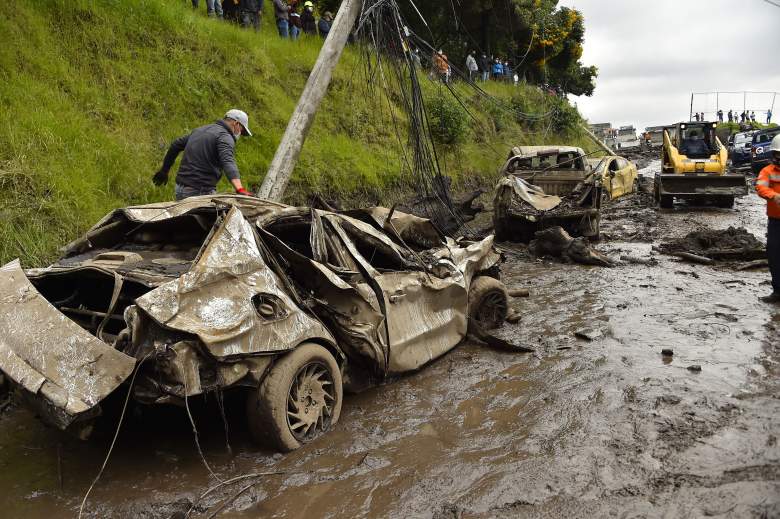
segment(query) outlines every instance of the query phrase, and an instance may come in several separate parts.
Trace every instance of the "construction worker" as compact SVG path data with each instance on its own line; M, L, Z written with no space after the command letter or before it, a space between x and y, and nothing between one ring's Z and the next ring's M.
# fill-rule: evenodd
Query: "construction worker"
M767 235L767 251L772 281L773 293L761 299L768 303L780 304L780 134L773 138L770 148L771 154L771 163L760 171L756 184L756 188L758 195L767 201L768 228Z
M184 152L176 178L175 192L176 200L181 200L189 197L216 193L216 185L224 172L238 194L251 196L250 192L243 187L234 155L235 144L241 135L251 136L247 114L241 110L233 109L226 113L223 119L211 124L198 128L189 134L178 138L171 144L166 154L161 168L153 177L154 184L160 186L168 183L168 173L180 152Z

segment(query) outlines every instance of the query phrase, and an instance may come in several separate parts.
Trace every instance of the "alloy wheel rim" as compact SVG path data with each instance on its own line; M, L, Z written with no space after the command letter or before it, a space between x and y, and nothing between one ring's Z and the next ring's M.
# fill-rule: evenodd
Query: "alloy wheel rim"
M287 404L287 420L290 431L297 440L303 442L311 440L331 425L335 401L335 385L329 369L324 363L316 361L308 363L299 369L293 380L288 393Z
M507 302L500 292L494 291L485 295L480 303L477 313L477 320L482 328L489 329L498 326L503 320L507 310Z

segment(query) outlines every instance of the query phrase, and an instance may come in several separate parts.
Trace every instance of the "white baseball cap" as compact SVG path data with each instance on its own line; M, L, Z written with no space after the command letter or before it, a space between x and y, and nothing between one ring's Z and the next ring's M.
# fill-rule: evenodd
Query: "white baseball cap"
M240 123L243 129L243 133L248 136L252 136L251 132L248 125L248 115L243 111L236 109L231 109L225 114L225 118L234 120Z

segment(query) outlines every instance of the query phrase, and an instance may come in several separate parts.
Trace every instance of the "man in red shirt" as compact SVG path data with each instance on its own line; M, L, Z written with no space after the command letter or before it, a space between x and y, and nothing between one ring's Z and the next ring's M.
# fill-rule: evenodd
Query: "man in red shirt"
M771 163L762 170L759 174L756 185L757 194L767 201L768 228L767 235L767 251L772 280L773 293L761 299L769 303L780 304L780 135L776 135L773 140L770 148L772 156Z

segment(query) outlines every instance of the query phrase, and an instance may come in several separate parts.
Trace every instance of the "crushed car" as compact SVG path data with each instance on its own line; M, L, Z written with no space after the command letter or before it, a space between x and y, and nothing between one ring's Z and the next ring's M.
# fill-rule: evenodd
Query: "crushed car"
M565 146L523 146L512 148L508 158L501 170L502 176L496 187L494 202L494 227L497 240L530 243L537 231L559 226L572 236L599 239L600 210L603 196L602 176L598 175L581 148Z
M601 158L588 159L589 162L596 176L601 179L601 183L604 195L611 200L639 191L638 172L636 165L624 157L611 155Z
M445 236L428 220L384 208L339 212L289 206L239 195L216 195L119 209L106 216L82 237L66 247L60 259L49 267L22 270L18 259L0 267L0 368L17 387L24 400L48 424L86 436L106 397L128 386L132 399L143 404L186 404L186 399L211 392L236 389L248 392L246 414L253 437L272 448L288 452L323 434L339 420L344 390L358 390L382 382L392 375L415 371L454 348L473 326L487 330L503 323L508 309L506 289L497 278L501 257L494 249L492 235L480 241L457 241Z

